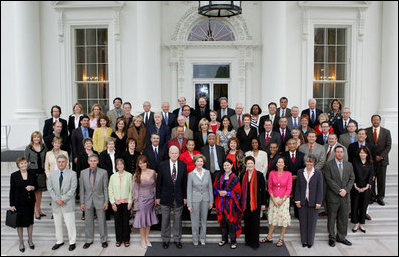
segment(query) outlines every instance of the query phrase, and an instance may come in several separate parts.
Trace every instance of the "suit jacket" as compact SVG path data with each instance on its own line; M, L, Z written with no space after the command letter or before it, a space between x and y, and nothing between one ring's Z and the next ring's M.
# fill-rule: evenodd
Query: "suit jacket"
M334 132L339 137L341 134L346 133L348 132L346 128L344 126L344 120L342 119L340 119L336 121L333 126ZM348 124L350 120L356 123L356 127L358 128L358 123L354 120L351 118L349 118Z
M122 115L120 116L119 117L115 108L111 110L110 109L107 113L108 118L109 116L110 122L110 129L111 127L112 131L115 131L116 122L117 118L123 116L123 112L122 110Z
M326 184L326 199L325 197L327 203L339 203L340 199L342 198L339 194L340 189L345 189L347 193L343 198L348 204L350 192L352 188L355 180L353 169L351 162L343 161L343 176L341 181L340 175L335 159L327 162L326 166L324 170L324 176Z
M235 114L235 110L230 108L227 108L227 116L230 117ZM217 121L221 122L222 117L221 114L221 109L220 109L218 110L217 111Z
M161 126L158 132L158 133L160 136L160 142L159 144L163 146L167 144L167 143L170 139L170 128L165 125L161 124ZM157 129L155 125L156 124L148 126L147 127L147 145L151 145L151 135L155 133L157 133Z
M59 180L60 175L57 168L54 172L51 172L48 178L47 183L47 188L52 200L52 209L53 213L60 213L61 211L66 212L75 212L75 196L77 185L77 179L76 172L66 168L63 172L63 181L60 189ZM59 206L56 202L57 199L61 199L64 203L64 206Z
M392 140L390 131L389 130L382 127L380 127L380 133L378 138L377 139L377 143L376 141L375 143L373 131L374 133L373 127L370 127L366 129L367 133L367 136L366 141L375 145L375 151L376 155L384 157L381 161L382 165L388 165L389 163L389 153L391 149Z
M270 154L270 150L269 150L271 142L272 143L277 143L280 150L282 144L282 140L279 132L273 131L269 132L269 138L267 146L266 143L266 133L265 131L261 133L258 138L260 142L260 149L265 151Z
M325 145L327 144L328 145L328 138L327 140L326 144L324 142L324 134L321 134L317 136L316 143L320 144L321 145ZM327 134L327 139L328 137L328 136Z
M199 107L195 109L194 116L196 117L197 123L198 125L198 123L202 118L206 118L209 122L210 120L210 109L207 107L205 107L205 110L203 115L202 116L201 111L200 107ZM197 126L197 128L196 131L198 128Z
M348 148L351 143L349 135L349 133L344 133L339 136L339 140L338 142L347 148ZM355 134L355 143L357 140L357 134Z
M287 107L285 110L285 117L287 117L287 118L291 116L291 109ZM280 108L281 110L280 106L278 109L277 107L277 110L276 114L280 117L281 117L280 114Z
M132 137L133 138L137 141L136 150L141 153L145 149L147 141L147 128L142 124L140 128L140 132L138 133L137 134L137 130L134 124L130 127L128 128L127 132L128 138Z
M43 130L43 138L44 138L49 135L53 132L53 119L52 117L50 118L45 120L45 122ZM68 127L67 122L65 119L59 118L59 122L60 120L62 124L62 128L61 135L66 136L68 136Z
M292 173L292 176L298 176L298 170L305 168L305 162L304 157L305 159L305 154L297 150L295 154L295 163L293 163L291 153L290 151L287 151L282 154L282 158L283 157L286 159L287 169L289 171Z
M311 116L310 108L308 108L306 109L301 112L301 117L304 113L305 114L309 115L309 127L313 128L317 125L320 124L318 120L319 117L322 112L323 114L323 111L319 109L315 108L316 112L315 115L316 115L314 123L313 121L312 123Z
M265 121L270 119L270 115L268 114L261 117L260 116L259 127L259 134L260 134L265 131L264 127L264 123ZM275 117L273 122L273 126L272 130L274 131L278 131L279 125L279 120L280 118L276 112Z
M284 141L281 133L281 132L279 127L277 131L279 134L281 139L281 143L279 148L279 152L281 153L285 152L285 147L288 140L292 138L291 132L288 128L288 126L285 131L285 135L284 139L285 139Z
M187 207L193 207L192 203L195 202L208 202L212 205L214 201L213 194L213 185L211 175L209 170L204 169L202 170L203 176L201 180L194 172L190 172L188 175L187 190Z
M225 153L224 148L215 144L216 150L217 159L220 170L223 170L223 163L225 160ZM210 153L209 144L206 144L206 145L202 147L200 152L204 155L207 161L205 162L204 167L205 169L210 170Z
M184 133L183 137L189 139L194 139L193 131L190 129L186 127ZM174 127L171 132L170 140L171 139L173 139L177 137L177 131L176 133L177 127Z
M297 117L298 121L297 119L297 126L295 127L294 124L293 117L291 116L287 118L287 128L291 129L290 130L291 132L293 128L294 128L298 128L300 125L300 117Z
M314 175L310 178L309 185L309 197L308 201L309 207L314 207L318 204L321 205L323 200L323 176L320 171L315 169ZM304 206L306 199L306 194L307 182L304 173L305 169L303 168L298 171L298 176L296 180L295 195L295 202L300 202Z
M145 123L145 112L144 112L140 114L143 118L143 124L146 125L144 126L148 128L149 126L154 125L155 121L154 120L154 112L150 111L150 117L148 119L148 124Z
M184 204L183 200L187 198L187 173L186 164L178 159L176 167L177 171L176 183L173 185L172 175L172 171L170 167L170 159L163 161L159 164L159 168L157 180L156 195L156 199L160 199L160 205L172 206L175 200L178 208Z
M325 162L326 152L323 146L319 144L315 143L314 147L312 151L312 154L316 156L315 169L320 170L322 170L324 166ZM306 144L302 144L299 148L298 150L305 154L305 156L309 154L309 145L308 143Z
M172 112L175 116L176 117L175 124L177 124L177 117L179 116L179 112L181 108L180 107L176 109ZM190 107L190 114L194 114L195 112L194 108Z
M235 114L231 116L230 117L231 123L233 127L236 130L234 131L238 131L239 126L240 128L238 121L237 115ZM245 125L243 124L242 115L241 116L241 126Z
M26 186L23 180L20 170L17 171L12 173L10 177L10 189L9 198L10 206L15 206L18 212L24 209L23 208L19 209L19 205L20 206L28 207L27 206L31 207L32 214L28 213L23 213L23 215L31 215L33 214L35 199L35 191L27 191L25 188ZM28 169L27 174L27 180L28 180L27 184L33 186L37 189L37 183L36 174Z
M356 183L357 187L362 188L367 186L367 184L372 185L373 183L373 177L375 174L374 165L371 163L366 163L364 166L363 164L359 158L356 158L353 163L352 162L355 178L355 182L353 183ZM351 190L355 190L354 188Z
M148 159L149 164L149 168L155 170L158 174L158 167L160 163L168 158L168 152L166 146L166 145L161 146L160 144L158 147L158 159L155 158L155 154L153 150L152 144L148 144L143 153Z
M80 176L80 172L85 169L89 167L88 160L88 155L85 150L83 153L82 153L77 157L78 159L76 166L77 177L79 180ZM99 153L93 150L93 154L97 154L99 157Z
M107 171L108 175L108 181L112 174L114 174L113 171L112 159L111 158L107 151L108 150L105 150L101 152L99 156L99 162L98 167L103 169ZM121 157L118 152L115 151L115 160ZM115 162L115 166L116 168L116 164Z
M84 153L85 152L83 142L82 142L84 138L83 137L82 130L79 128L73 131L71 139L72 147L72 158L78 157L79 155ZM93 138L94 129L88 128L89 137L92 138Z
M106 170L97 167L94 183L94 187L92 189L90 182L90 167L81 171L80 180L80 204L84 204L86 208L90 209L93 205L97 209L102 210L105 203L108 203L109 199L108 198L108 175Z
M328 159L327 159L326 160L326 162L330 161L334 159L335 159L334 152L335 147L339 146L343 146L344 148L344 161L348 161L348 152L346 147L337 142L335 146L334 147L333 149L332 147L331 153ZM324 147L325 150L326 156L326 158L327 158L327 156L329 149L329 145L327 144L322 146Z
M183 152L187 151L186 145L188 140L187 138L183 137L183 140L181 148L180 145L178 141L178 140L177 136L176 138L169 140L167 145L168 151L172 145L174 145L178 147L180 151L180 154L185 153Z
M70 115L68 119L68 125L67 125L70 137L72 134L73 130L75 130L75 117L71 115ZM80 116L79 118L79 122L78 120L79 124L78 127L82 126L80 124L80 122L83 116Z
M175 114L170 112L168 114L168 120L167 124L166 121L163 116L162 122L163 125L167 125L169 129L169 131L176 126L176 123L175 122L177 118ZM163 111L162 114L163 115Z
M191 116L190 114L189 119L189 126L188 128L192 131L197 131L198 129L198 122L195 116Z
M348 150L348 161L352 163L353 161L357 156L357 152L360 147L358 141L355 142L349 145ZM374 144L370 143L367 143L367 140L365 144L367 148L368 147L371 153L373 161L375 162L376 160L376 153Z

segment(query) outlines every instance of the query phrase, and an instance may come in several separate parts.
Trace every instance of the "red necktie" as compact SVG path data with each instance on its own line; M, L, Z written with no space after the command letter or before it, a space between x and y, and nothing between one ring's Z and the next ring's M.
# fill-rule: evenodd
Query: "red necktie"
M376 145L377 143L377 139L378 141L377 135L377 131L375 127L374 130L374 139Z
M326 160L328 160L331 153L332 148L333 147L329 146L329 151L328 151Z
M291 158L293 163L295 163L295 155L296 154L292 153L292 157Z
M241 115L240 117L239 115L238 120L239 127L241 127Z
M266 139L265 143L267 146L269 139L269 133L266 133L267 137L266 135Z
M282 131L282 135L283 143L285 143L285 133L283 129Z

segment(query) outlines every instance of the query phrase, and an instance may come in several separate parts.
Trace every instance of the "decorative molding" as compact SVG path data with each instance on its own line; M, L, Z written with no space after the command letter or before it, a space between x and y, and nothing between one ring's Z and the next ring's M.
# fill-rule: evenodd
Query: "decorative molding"
M333 8L331 7L340 8L368 8L372 2L368 1L298 1L298 6L303 7L308 7L312 8L316 7L321 8Z
M70 1L52 1L51 4L55 9L68 9L89 8L110 8L121 9L124 5L125 1L96 1L90 2Z
M120 10L115 10L113 17L114 31L114 36L116 41L120 41Z
M358 39L359 41L363 41L365 33L365 26L366 14L366 10L361 8L359 8L358 11L357 30L358 28Z
M57 10L58 14L57 22L58 26L58 39L59 43L63 43L64 41L65 28L64 15L64 11L62 10Z

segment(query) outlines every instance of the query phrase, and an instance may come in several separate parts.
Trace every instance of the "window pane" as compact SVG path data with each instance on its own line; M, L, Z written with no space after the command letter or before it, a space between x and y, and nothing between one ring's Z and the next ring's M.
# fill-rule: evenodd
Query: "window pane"
M100 64L98 65L99 71L99 76L98 80L101 81L108 81L108 66L105 64Z
M97 48L98 54L98 63L107 63L108 61L107 51L107 47L99 47Z
M322 98L323 96L322 85L324 84L320 83L314 83L313 86L313 97L316 98Z
M86 62L89 63L97 63L96 56L96 47L87 47L86 50L86 59L87 57Z
M329 45L334 44L336 44L336 29L334 28L329 28L328 31L328 43Z
M229 65L194 65L194 78L229 78L230 76Z
M104 83L100 83L99 86L99 98L108 99L109 97L109 89L108 84Z
M83 47L77 47L76 50L76 63L85 63L85 48Z
M76 81L85 81L85 77L84 79L85 73L85 65L83 64L79 64L77 65L76 66Z
M103 112L104 113L106 114L108 112L109 108L109 104L108 102L110 101L106 100L100 100L98 101L102 108Z
M88 113L90 113L91 109L94 104L98 104L99 103L98 99L90 99L92 100L88 100Z
M340 28L342 29L337 29L337 44L342 45L346 45L346 29Z
M336 52L336 47L334 46L329 46L328 49L328 62L336 62L335 56Z
M97 65L95 64L88 64L87 67L87 78L88 76L87 80L90 81L97 81L98 79L97 69Z
M76 44L77 46L82 45L84 45L85 34L85 30L83 29L77 29L75 31L77 32L75 33L76 39Z
M98 93L98 84L88 84L88 98L91 99L97 99L99 98Z
M323 46L315 46L314 55L314 62L324 62L324 51L325 47Z
M96 29L86 29L86 37L85 44L88 45L96 45Z
M315 31L315 44L325 44L324 39L324 35L325 29L323 28L316 28Z
M346 65L344 64L338 64L336 65L337 67L336 80L345 80L346 78L345 69L346 71Z
M337 46L337 62L346 62L346 47L344 46Z
M338 98L344 98L345 92L345 87L346 83L336 83L335 96L333 97Z
M203 20L199 22L192 29L188 37L188 41L234 41L235 39L234 34L228 25L222 21L220 21L213 19L209 19L207 20Z
M334 83L324 83L324 98L334 98L334 89L335 87Z
M87 84L85 83L81 83L77 84L77 98L79 99L83 98L87 98Z
M334 64L330 64L326 66L328 67L328 69L326 73L327 75L326 79L329 80L335 80L336 78L336 65Z
M97 29L97 42L98 40L97 44L100 45L107 45L107 29Z
M199 84L195 84L195 98L196 108L199 108L198 101L200 97L205 97L207 101L207 107L210 108L210 103L209 99L210 95L210 84L208 83L202 83L204 84L197 83Z
M228 84L213 84L214 93L213 94L214 103L213 104L213 109L217 111L218 110L220 109L220 105L219 100L221 97L224 97L228 98Z
M322 80L324 79L325 73L324 64L315 64L314 67L314 80Z

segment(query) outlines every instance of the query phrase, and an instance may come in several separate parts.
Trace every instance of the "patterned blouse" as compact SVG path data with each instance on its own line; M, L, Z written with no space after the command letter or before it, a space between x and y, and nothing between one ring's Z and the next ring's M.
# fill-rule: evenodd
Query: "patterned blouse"
M331 110L326 114L328 114L330 125L330 126L334 126L332 125L337 121L342 119L342 114L341 110L337 111L339 112L335 114L333 110Z
M236 131L233 129L230 131L225 135L223 132L224 131L217 130L216 134L219 135L220 139L220 146L224 147L226 154L228 150L228 140L234 136L236 135Z

